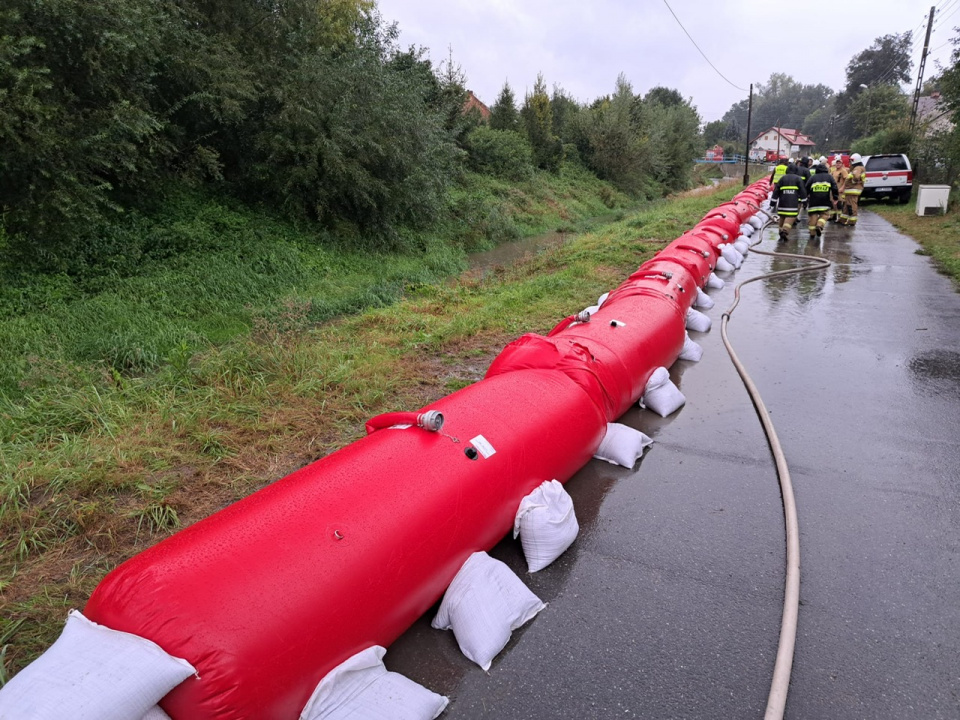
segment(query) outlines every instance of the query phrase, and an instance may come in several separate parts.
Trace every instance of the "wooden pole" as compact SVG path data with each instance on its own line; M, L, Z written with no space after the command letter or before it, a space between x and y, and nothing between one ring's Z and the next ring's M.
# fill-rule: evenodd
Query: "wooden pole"
M749 183L750 142L751 134L752 99L753 84L751 82L748 106L748 114L746 132L746 149L744 161L744 168L743 185L746 187Z

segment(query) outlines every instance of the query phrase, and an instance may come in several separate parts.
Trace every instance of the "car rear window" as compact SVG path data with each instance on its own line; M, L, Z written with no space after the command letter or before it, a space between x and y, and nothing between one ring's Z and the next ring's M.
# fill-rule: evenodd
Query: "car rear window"
M867 160L866 169L870 171L882 171L907 170L908 168L906 159L900 155L872 157Z

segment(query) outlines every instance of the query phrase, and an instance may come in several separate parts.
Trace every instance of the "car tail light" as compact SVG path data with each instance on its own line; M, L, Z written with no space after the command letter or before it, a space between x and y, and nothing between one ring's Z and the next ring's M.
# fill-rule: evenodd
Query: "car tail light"
M912 170L911 170L907 172L906 180L907 184L912 184L913 182L913 174Z

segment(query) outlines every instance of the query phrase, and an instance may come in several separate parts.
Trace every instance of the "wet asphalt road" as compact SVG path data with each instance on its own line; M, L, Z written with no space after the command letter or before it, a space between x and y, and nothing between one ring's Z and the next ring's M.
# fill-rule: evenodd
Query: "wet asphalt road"
M827 255L835 264L829 270L748 285L730 324L730 338L771 412L791 469L799 514L802 570L799 630L786 716L790 718L960 718L960 296L903 235L874 213L865 212L856 230L829 227L821 245L809 246L796 230L784 250ZM582 534L562 558L542 572L528 575L518 541L505 540L491 554L508 563L549 606L518 632L487 674L461 655L451 634L429 629L429 613L388 650L387 666L452 699L444 716L450 720L544 718L762 718L779 634L784 578L783 512L773 461L749 399L720 342L719 315L732 303L733 281L722 290L714 292L713 331L693 335L706 350L700 364L678 362L670 372L687 397L687 406L666 420L635 408L622 419L657 441L634 471L593 460L569 482ZM751 254L734 277L737 281L794 263ZM761 247L772 250L777 243L769 236Z

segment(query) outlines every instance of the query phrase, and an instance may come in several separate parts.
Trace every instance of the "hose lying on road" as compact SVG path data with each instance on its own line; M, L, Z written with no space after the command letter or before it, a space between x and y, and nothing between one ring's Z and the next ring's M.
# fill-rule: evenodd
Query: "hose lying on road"
M722 340L750 396L762 425L775 460L783 501L787 551L784 602L779 643L764 720L779 720L783 717L791 674L797 628L800 580L800 561L799 532L795 500L788 466L772 421L757 388L730 344L727 334L727 324L740 299L741 288L746 284L775 277L826 269L832 264L829 260L791 253L779 253L757 250L753 247L761 242L763 232L769 222L757 234L757 241L751 244L752 252L777 257L811 261L815 264L767 273L742 282L735 287L733 305L722 315L721 328Z

